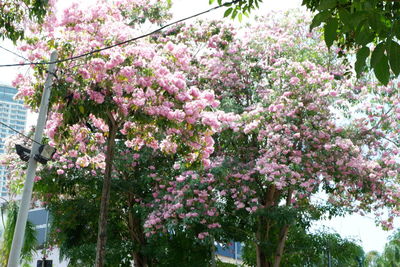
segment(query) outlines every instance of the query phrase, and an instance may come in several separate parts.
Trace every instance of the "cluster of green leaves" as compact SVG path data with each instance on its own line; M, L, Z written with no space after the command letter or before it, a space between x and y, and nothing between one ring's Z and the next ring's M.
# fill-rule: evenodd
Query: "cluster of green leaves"
M373 251L367 253L365 261L366 261L367 266L372 267L376 267L397 266L400 262L400 230L397 230L389 239L389 243L386 243L385 248L382 254L377 253L379 252Z
M151 165L159 166L159 171L164 175L169 176L167 172L172 170L173 159L154 154L151 149L142 149L138 161L138 166L134 168L126 167L133 163L123 156L124 147L123 142L117 142L117 155L114 161L116 171L113 175L107 231L108 235L107 246L106 266L130 266L134 253L140 253L147 261L148 266L177 266L184 263L194 267L208 266L211 256L211 244L198 241L196 234L191 231L173 231L160 235L154 235L148 238L144 237L143 223L151 210L148 206L143 204L151 201L155 181L149 176L153 171L145 167ZM66 170L66 175L57 175L56 168L40 172L42 179L35 183L35 194L40 198L46 200L45 205L53 215L50 245L59 246L61 256L69 259L69 266L93 266L95 259L99 206L102 184L101 173L94 175L83 169L73 168ZM129 215L137 222L139 228L134 229L138 235L143 237L143 243L138 243L132 237L132 231L129 227ZM132 203L132 199L141 199L142 203Z
M1 266L7 266L12 244L13 237L18 213L18 204L14 201L9 201L6 205L7 218L4 225L4 231L1 238L0 249L0 262ZM21 253L21 263L25 266L25 262L30 262L33 258L37 244L36 232L35 227L30 221L27 221L25 231L24 242ZM3 213L3 206L2 211Z
M24 31L23 24L26 19L36 20L40 23L42 22L47 12L48 6L48 0L23 0L15 1L5 0L0 3L0 38L7 38L15 42L24 38Z
M281 267L296 267L319 266L328 266L328 260L329 256L333 267L334 266L344 266L355 267L359 266L359 261L364 258L364 251L357 242L351 239L342 238L339 234L327 232L308 233L304 228L297 225L290 227L290 233L286 245L284 256L282 260ZM243 261L249 266L256 266L256 255L254 243L246 243L243 250Z
M355 70L359 76L368 66L373 70L377 79L382 83L386 85L391 77L390 69L395 78L400 74L400 47L399 43L400 31L400 21L398 20L400 13L400 3L396 1L371 0L363 1L337 0L304 0L303 4L313 11L318 11L314 18L310 27L311 30L319 25L324 24L324 33L326 45L330 48L336 40L340 48L347 49L355 49L357 52L357 60L355 64ZM369 65L366 58L370 58Z
M218 5L224 5L229 8L224 12L224 17L229 17L233 19L237 17L239 21L242 21L243 17L243 15L248 16L251 11L259 8L259 4L264 0L239 0L227 2L223 2L222 0L217 0ZM209 0L209 4L213 4L216 0Z
M303 5L313 12L317 12L310 26L310 30L323 24L323 28L326 45L330 48L335 42L341 50L342 49L341 55L345 55L344 51L351 51L355 50L357 53L357 60L355 64L355 71L359 77L364 70L372 69L377 79L386 86L391 78L397 77L400 73L400 46L399 42L400 36L400 1L391 0L303 0ZM255 8L258 8L261 1L253 0L240 0L229 4L224 16L234 18L238 16L241 21L242 14L246 15ZM210 0L211 4L215 0ZM219 5L223 2L220 0Z

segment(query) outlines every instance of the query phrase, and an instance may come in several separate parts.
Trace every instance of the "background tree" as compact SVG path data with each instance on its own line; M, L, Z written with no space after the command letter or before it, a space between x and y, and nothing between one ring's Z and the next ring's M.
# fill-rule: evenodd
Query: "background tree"
M316 13L310 25L310 30L322 24L323 24L324 39L328 49L335 43L343 50L339 53L343 56L346 52L350 57L353 51L357 51L357 59L354 68L358 75L367 70L372 69L377 79L382 83L387 85L390 79L398 76L400 72L400 23L398 19L400 12L400 3L396 1L371 0L363 1L337 0L305 0L301 3L309 10ZM234 3L229 5L224 15L233 18L238 17L240 21L243 15L247 15L253 10L259 7L262 0L239 0ZM219 5L226 1L218 0ZM211 4L215 0L210 0ZM370 61L366 62L369 57Z
M394 234L389 237L388 241L385 246L384 250L381 254L375 251L369 252L367 255L367 261L368 265L366 266L375 267L394 266L398 266L400 262L400 231L396 231Z
M195 51L202 46L207 48L192 59L193 71L192 83L199 87L212 87L221 101L221 108L224 112L216 118L236 117L233 123L220 125L224 130L216 136L215 150L209 185L215 190L207 191L207 195L214 194L224 204L220 216L226 215L225 221L236 221L237 233L248 228L253 234L252 239L257 248L257 266L280 266L288 230L302 215L301 210L317 210L313 197L323 192L329 196L325 204L327 211L356 212L367 212L387 207L391 210L388 218L381 223L388 228L398 212L397 201L397 174L398 166L395 159L398 152L397 128L397 85L391 84L387 87L378 86L372 82L364 82L357 84L342 79L346 68L332 51L327 50L318 33L308 33L307 18L272 13L244 32L236 31L233 26L216 22L177 27L161 35L159 40L166 42L184 42ZM182 210L171 210L175 203L182 203L190 209L194 201L185 202L185 198L177 192L172 194L165 192L167 203L160 205L160 211L154 215L159 218L186 218ZM190 176L182 178L180 188L184 188ZM161 223L148 223L152 230ZM213 226L202 237L213 234ZM358 117L350 115L349 110L356 112Z
M155 193L158 186L164 185L171 181L167 177L173 177L172 173L177 171L171 166L174 162L173 158L158 154L149 149L142 149L135 157L131 157L123 144L117 142L117 154L114 165L116 173L112 181L108 230L110 247L106 260L106 266L131 266L131 260L135 259L135 266L175 266L180 263L185 263L195 266L205 266L209 264L210 258L210 244L198 241L197 234L189 231L173 232L167 232L149 237L145 235L143 225L145 220L152 209ZM96 230L98 209L98 200L101 194L102 179L98 175L88 176L80 169L57 169L57 162L51 170L46 170L40 173L41 179L35 183L35 193L38 198L43 201L44 205L53 215L51 236L52 238L51 245L59 247L62 256L68 259L70 266L93 265L96 240ZM155 173L166 175L162 182ZM58 174L63 170L64 174ZM77 211L76 207L80 207Z
M114 165L116 141L123 143L132 158L143 149L150 149L166 155L180 155L174 158L178 162L194 168L209 164L208 158L212 151L213 121L203 119L218 103L211 91L200 91L196 88L186 86L185 76L188 66L190 55L186 53L184 46L161 46L146 39L142 39L133 46L119 46L72 61L59 62L57 78L53 85L49 118L47 128L50 141L59 151L55 158L64 164L60 171L70 168L83 169L87 175L104 175L104 179L99 214L96 266L102 266L104 262L107 218L112 177L118 175ZM113 43L124 41L140 32L140 25L145 22L160 23L169 17L165 11L170 7L167 2L147 1L145 7L142 1L111 1L106 3L102 1L88 9L84 9L75 4L65 10L61 20L51 13L45 20L53 23L32 26L32 30L41 30L40 34L33 32L21 49L26 51L27 57L33 60L43 60L52 49L58 49L60 59L89 52L94 49ZM41 66L36 66L32 76L28 77L19 76L14 84L20 89L19 94L32 108L37 108L45 74ZM56 37L55 32L63 33Z
M18 212L18 206L16 201L9 201L5 209L7 214L5 222L3 220L4 226L4 230L1 237L0 250L0 262L2 266L7 266L13 238ZM27 263L32 261L34 255L36 251L37 245L36 230L34 225L29 221L27 221L26 228L21 255L20 263L24 266L29 266Z
M40 23L44 23L44 18L46 14L50 8L52 1L40 0L21 0L17 1L11 0L5 0L0 2L0 38L7 38L15 42L24 38L24 33L27 27L31 22Z
M364 259L364 250L353 240L340 237L337 233L333 233L322 231L314 233L309 233L300 227L291 227L289 231L286 247L286 251L283 257L281 266L297 266L301 267L312 266L328 266L329 259L333 267L334 266L349 266L359 267L359 260ZM246 264L250 266L256 266L256 251L253 243L246 243L243 250L243 259Z

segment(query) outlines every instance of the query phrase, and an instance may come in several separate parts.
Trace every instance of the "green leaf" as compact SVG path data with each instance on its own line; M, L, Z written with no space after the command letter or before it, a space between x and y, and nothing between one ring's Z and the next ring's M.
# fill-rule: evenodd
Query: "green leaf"
M232 14L231 17L233 20L235 18L238 12L236 9L235 9Z
M350 12L343 8L340 8L338 12L339 12L339 17L341 21L345 26L350 27L351 25L351 16Z
M396 39L400 39L400 21L398 20L396 20L393 24L392 33L398 38Z
M386 57L384 53L385 51L385 44L386 43L382 42L377 45L372 53L371 58L371 59L370 63L371 67L375 69L375 67L381 60L384 56Z
M370 49L367 47L365 46L363 47L357 51L356 57L358 61L358 59L362 59L364 60L368 57L370 53Z
M368 13L364 11L356 11L358 12L351 13L350 22L350 26L354 28L356 28L363 22L367 21L368 17Z
M243 16L241 12L240 14L239 12L238 17L239 22L242 22Z
M222 0L217 0L219 6L220 5L222 4Z
M209 3L210 5L214 3L213 2L216 0L209 0Z
M374 68L374 72L376 77L382 84L387 85L389 81L390 75L388 60L387 56L385 55L383 55L375 65Z
M231 8L227 9L224 13L224 17L228 17L231 13L233 10L232 6Z
M83 106L79 106L79 110L83 115L84 113L84 107Z
M319 26L322 22L326 22L330 16L330 12L328 11L324 11L315 15L310 25L310 30L311 32L314 28Z
M337 34L338 22L336 18L330 18L326 23L324 27L324 36L326 45L330 48L335 40L336 40Z
M363 71L366 65L366 58L369 56L370 52L369 48L367 47L363 47L357 51L356 59L357 57L357 59L355 63L355 68L358 78L360 75Z
M374 37L374 34L367 24L364 24L360 25L357 32L356 33L355 42L360 45L364 46L369 43L373 41Z
M338 0L322 0L320 3L320 4L317 9L319 10L323 10L330 9L336 7L337 1Z
M397 77L400 73L400 45L396 42L392 40L391 40L389 45L388 46L388 51L387 49L390 65L391 69L395 75Z
M375 32L379 34L386 31L386 26L384 21L384 17L380 14L375 12L372 12L369 17L368 20L368 22L371 27Z

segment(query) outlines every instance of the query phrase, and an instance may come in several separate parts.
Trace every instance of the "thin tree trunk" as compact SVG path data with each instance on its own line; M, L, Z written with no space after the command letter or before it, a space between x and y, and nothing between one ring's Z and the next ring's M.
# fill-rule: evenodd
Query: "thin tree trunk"
M285 243L287 236L289 228L289 225L284 225L281 230L280 233L279 237L278 244L275 255L274 263L273 267L279 267L282 259ZM291 204L291 202L293 190L289 188L288 193L286 200L286 206L292 205Z
M273 266L275 267L279 267L282 259L284 247L288 231L289 227L289 225L284 225L281 230L280 233L278 244L275 255L274 264Z
M260 216L256 236L257 241L256 248L257 267L270 267L271 263L267 259L267 255L262 245L260 245L269 239L269 233L271 226L271 221ZM279 197L280 193L276 188L275 185L271 185L265 197L264 204L266 208L272 207L275 203Z
M256 248L257 262L257 267L270 267L270 265L267 261L267 258L263 248L258 244L256 244Z
M106 246L107 232L106 234L107 226L107 220L109 203L111 182L112 171L113 163L115 148L115 143L117 128L116 123L112 115L113 114L108 114L109 120L108 118L109 134L107 140L107 147L105 163L106 163L103 184L101 199L99 220L98 225L98 234L96 252L96 256L95 267L103 267L105 262Z
M139 245L139 250L132 251L132 256L134 260L134 267L149 267L149 261L148 257L141 252L141 249L146 246L147 243L144 231L140 217L135 216L135 214L131 211L133 210L129 210L128 215L128 229L130 234L131 240ZM128 208L132 208L134 204L134 195L128 192Z
M142 253L138 252L134 252L134 266L137 267L146 267L148 266L148 262L147 257L145 257Z

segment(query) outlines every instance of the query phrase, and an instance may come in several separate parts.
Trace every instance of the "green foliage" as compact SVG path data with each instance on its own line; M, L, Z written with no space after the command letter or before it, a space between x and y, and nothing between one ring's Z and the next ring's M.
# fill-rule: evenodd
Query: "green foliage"
M155 170L150 170L145 167L151 165L158 166L157 171L167 177L171 171L174 158L169 158L155 154L152 149L145 148L140 151L140 156L137 160L138 166L134 168L129 168L135 160L131 157L124 157L121 151L125 148L123 142L117 142L117 154L114 163L116 171L113 175L107 231L108 235L107 246L106 266L131 266L131 262L136 252L148 260L149 266L178 266L183 263L196 267L208 266L211 255L211 244L204 242L199 242L194 232L181 229L174 230L167 234L145 237L143 226L144 221L151 210L145 203L151 203L154 184L154 180L149 175ZM55 168L40 173L42 179L35 184L35 192L39 198L45 200L46 205L53 217L51 228L51 245L59 246L62 258L69 258L69 266L73 267L94 265L95 257L99 206L98 201L101 195L102 182L101 175L88 172L84 169L67 169L64 175L58 175ZM136 231L141 243L132 235L132 230ZM138 227L133 229L129 227L133 222ZM135 199L142 200L135 203Z
M216 266L219 267L234 267L238 266L236 264L226 263L219 260L218 259Z
M10 0L6 0L0 2L0 38L7 38L15 42L24 38L24 28L23 24L28 20L35 20L39 22L39 23L43 22L43 19L46 14L48 6L48 0L22 0L16 1Z
M358 260L364 258L364 251L354 240L341 238L338 234L325 232L308 233L301 227L296 226L291 227L286 245L285 252L281 265L283 267L327 266L328 251L330 254L332 266L338 266L358 267ZM243 249L243 258L245 263L249 266L256 266L256 258L255 247L253 243L246 243Z
M9 256L11 249L12 241L16 224L18 212L18 207L16 202L12 201L7 204L7 219L4 227L4 231L1 242L0 247L0 262L1 266L7 266ZM34 255L37 244L36 233L35 226L29 221L27 221L26 227L25 231L24 242L21 253L21 263L24 261L28 262L32 261Z
M370 47L372 51L371 60L369 66L364 59L356 62L355 69L358 75L368 66L373 70L376 77L380 82L386 85L391 77L397 77L400 72L400 66L398 50L400 46L399 44L400 28L398 18L400 14L400 3L397 1L385 1L371 0L361 1L339 0L303 0L303 4L312 11L318 12L315 16L310 28L311 30L323 23L324 25L325 40L328 47L335 41L342 49L354 49L358 52L366 46Z
M231 1L227 1L217 0L218 5L222 5L223 4L229 8L224 12L224 17L229 17L232 19L238 18L239 21L242 21L243 15L245 16L249 16L249 14L252 10L257 9L258 9L260 4L264 1L262 0L239 0L232 4ZM213 4L216 0L209 0L209 4Z
M366 259L367 266L372 267L387 267L385 266L393 267L391 266L397 267L400 262L400 230L398 230L388 239L390 240L386 243L385 248L382 254L380 254L376 251L372 251L367 254Z
M339 0L303 0L302 4L308 8L311 12L316 12L310 26L310 31L323 24L324 37L326 45L330 47L336 42L343 51L355 49L357 53L362 49L367 46L371 49L372 55L377 54L379 60L367 64L364 58L357 61L354 67L359 77L367 67L372 69L377 79L382 83L387 85L390 78L398 77L400 73L400 55L399 51L400 47L399 41L400 35L400 2L396 1L367 0L363 1ZM229 17L233 18L242 13L246 15L254 9L259 7L261 1L253 0L240 0L230 6L225 12L224 17ZM210 0L211 4L215 0Z

